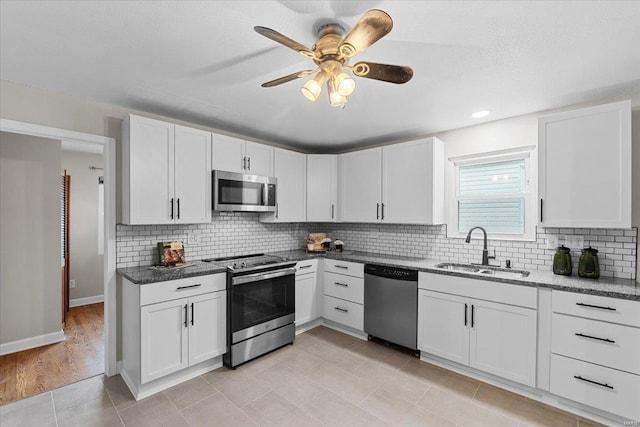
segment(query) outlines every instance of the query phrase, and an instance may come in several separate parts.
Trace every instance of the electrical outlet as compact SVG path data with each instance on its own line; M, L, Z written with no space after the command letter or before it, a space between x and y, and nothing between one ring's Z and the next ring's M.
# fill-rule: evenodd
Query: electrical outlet
M69 283L69 287L71 288L75 288L76 285L75 280L70 280Z
M551 235L547 237L546 242L546 249L554 250L555 249L559 246L559 240L558 236L554 235Z
M187 243L190 244L199 244L200 242L200 234L193 232L189 232L191 233L187 233Z
M584 248L584 238L583 236L573 235L566 235L565 238L565 246L566 246L574 250L580 250Z

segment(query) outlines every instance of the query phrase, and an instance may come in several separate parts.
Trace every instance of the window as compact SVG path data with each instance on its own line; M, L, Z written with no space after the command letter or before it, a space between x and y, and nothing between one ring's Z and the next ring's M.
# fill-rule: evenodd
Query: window
M476 226L482 226L492 238L526 240L535 240L535 200L532 196L530 170L531 149L522 151L469 157L453 161L453 178L451 182L455 182L455 195L450 204L448 227L448 237L464 237L470 229Z

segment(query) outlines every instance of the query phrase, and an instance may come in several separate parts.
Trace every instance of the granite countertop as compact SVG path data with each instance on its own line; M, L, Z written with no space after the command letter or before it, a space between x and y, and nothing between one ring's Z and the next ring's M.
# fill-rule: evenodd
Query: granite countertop
M551 271L531 270L529 277L515 278L506 278L434 268L441 260L405 257L361 252L355 252L341 253L337 252L319 253L308 253L303 250L292 250L269 253L272 255L280 256L292 261L298 261L315 258L324 258L337 259L354 262L367 263L413 269L425 272L481 279L518 285L542 287L566 291L591 294L631 300L640 300L640 284L632 279L616 279L602 276L598 279L586 279L575 276L564 276L554 275ZM226 262L208 263L195 261L193 266L178 269L160 270L149 267L131 267L117 270L118 273L130 281L137 284L144 284L210 274L226 272Z

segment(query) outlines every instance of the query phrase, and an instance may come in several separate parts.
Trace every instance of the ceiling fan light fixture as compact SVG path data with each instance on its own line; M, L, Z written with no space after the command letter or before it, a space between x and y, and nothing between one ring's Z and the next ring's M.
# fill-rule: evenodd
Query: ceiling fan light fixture
M325 73L321 71L322 72L317 73L314 77L306 82L301 89L304 96L308 99L313 102L317 101L320 95L322 89L322 85L325 79Z
M346 97L350 95L354 92L356 85L355 80L345 73L341 71L334 79L334 84L338 93L343 96Z
M337 89L335 84L334 79L329 79L327 82L329 99L330 105L334 107L339 107L344 108L347 101L347 97L340 94Z

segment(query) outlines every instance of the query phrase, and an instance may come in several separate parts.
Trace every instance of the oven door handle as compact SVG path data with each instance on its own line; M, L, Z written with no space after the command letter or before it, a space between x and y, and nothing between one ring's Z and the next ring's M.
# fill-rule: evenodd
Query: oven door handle
M233 286L270 279L284 276L289 275L295 275L295 267L267 272L263 272L240 276L234 277L232 279L232 284Z

